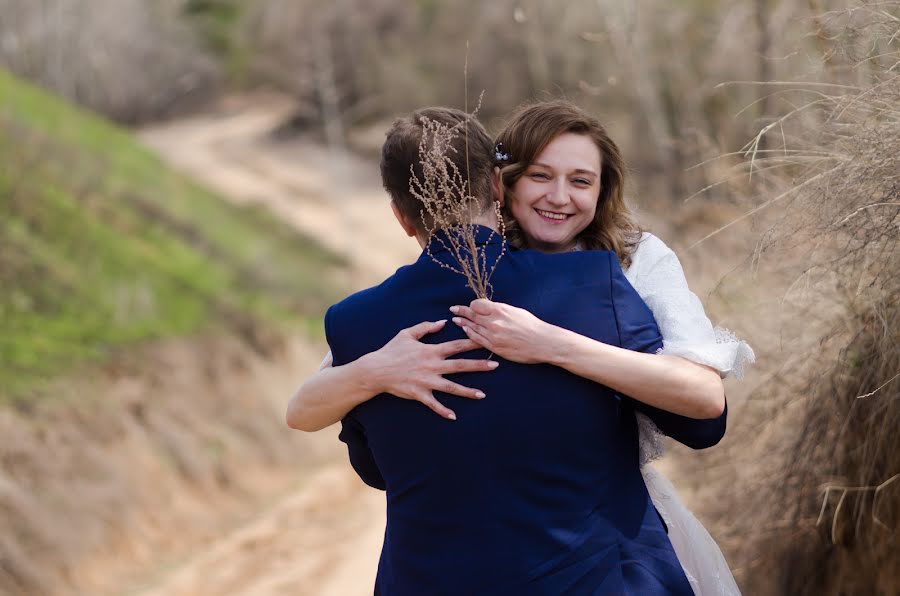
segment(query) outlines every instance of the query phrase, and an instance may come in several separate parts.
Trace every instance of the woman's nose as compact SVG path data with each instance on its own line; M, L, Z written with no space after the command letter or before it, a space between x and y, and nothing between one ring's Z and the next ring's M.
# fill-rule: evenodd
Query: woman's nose
M546 196L548 203L559 206L566 205L569 201L569 197L563 184L559 183L554 185L554 186Z

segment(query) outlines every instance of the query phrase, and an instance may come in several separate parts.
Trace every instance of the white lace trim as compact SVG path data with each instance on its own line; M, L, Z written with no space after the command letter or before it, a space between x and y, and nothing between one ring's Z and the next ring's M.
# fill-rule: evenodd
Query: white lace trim
M661 457L664 453L664 436L652 420L643 413L636 412L639 437L639 451L640 465L643 466Z
M741 340L730 330L716 326L714 330L714 342L697 343L693 342L668 342L663 338L664 347L657 353L677 356L717 369L723 378L732 375L739 379L743 377L747 366L755 362L755 355L750 345L745 341Z
M716 369L723 378L732 375L742 378L746 366L756 360L752 348L728 329L713 326L706 314L702 303L689 287L680 262L675 253L658 238L646 232L632 255L632 263L624 273L653 314L663 339L663 348L657 353L681 357ZM639 438L642 465L659 458L664 453L664 441L658 428L646 417L638 416Z

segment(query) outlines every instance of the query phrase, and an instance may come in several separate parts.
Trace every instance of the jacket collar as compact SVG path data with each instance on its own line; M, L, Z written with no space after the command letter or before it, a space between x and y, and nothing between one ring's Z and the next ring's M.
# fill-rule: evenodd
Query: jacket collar
M428 246L424 252L434 255L450 252L451 242L456 235L464 233L465 226L459 226L446 230L438 230L429 238ZM482 225L472 224L471 227L474 228L475 242L477 246L498 245L504 240L499 232Z

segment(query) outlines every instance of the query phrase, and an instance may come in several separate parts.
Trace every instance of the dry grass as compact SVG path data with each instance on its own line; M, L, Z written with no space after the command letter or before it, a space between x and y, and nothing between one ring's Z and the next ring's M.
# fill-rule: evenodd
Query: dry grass
M762 275L775 261L783 283L779 289L786 320L781 329L786 356L769 370L740 412L725 448L702 458L706 468L697 483L717 486L703 495L698 509L706 511L746 594L900 594L900 266L900 2L880 2L821 17L831 47L842 47L842 58L852 57L854 68L835 75L841 82L791 87L793 97L808 97L786 115L768 124L744 150L743 172L752 176L762 199L753 209L715 232L763 214L771 223L761 234L749 266ZM774 346L757 346L770 353Z
M419 148L422 176L411 166L410 193L423 204L422 219L427 235L433 240L425 247L431 259L440 266L465 277L468 285L478 298L490 298L492 294L490 279L506 248L503 219L498 202L494 202L496 220L499 231L491 233L498 235L503 245L497 256L489 261L484 244L476 242L477 218L483 215L484 198L473 196L468 173L461 170L458 163L469 164L468 156L457 155L458 138L466 121L454 126L425 118ZM439 244L453 256L455 263L451 265L436 258L430 251L433 243ZM464 146L468 152L468 138Z

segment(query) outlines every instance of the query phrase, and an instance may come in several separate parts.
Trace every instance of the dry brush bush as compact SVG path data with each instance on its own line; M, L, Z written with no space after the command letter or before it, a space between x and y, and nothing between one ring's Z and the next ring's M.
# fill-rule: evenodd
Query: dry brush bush
M36 82L74 101L122 122L133 123L162 116L193 100L205 99L220 83L219 67L204 51L196 33L189 26L183 13L183 0L167 0L163 2L147 2L140 0L0 0L0 65L23 77Z
M774 261L787 281L779 288L789 320L781 328L786 350L780 366L771 369L740 412L726 447L703 458L707 469L697 483L711 485L700 506L713 520L713 533L719 537L746 592L754 594L894 594L900 592L900 254L900 2L865 3L818 18L831 49L831 69L839 56L843 69L830 83L794 85L777 93L791 96L796 109L772 121L744 150L743 174L751 172L761 187L761 201L746 217L769 213L773 222L761 235L751 262L761 270Z

